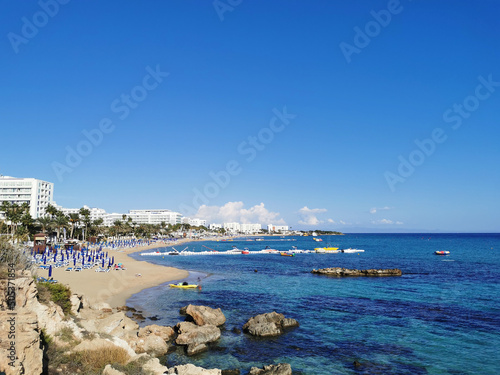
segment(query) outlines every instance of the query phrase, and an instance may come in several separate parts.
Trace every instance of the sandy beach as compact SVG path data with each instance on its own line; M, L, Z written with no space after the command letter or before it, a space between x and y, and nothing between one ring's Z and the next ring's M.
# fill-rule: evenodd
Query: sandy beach
M65 271L65 267L57 268L53 269L52 277L60 283L69 286L73 293L82 294L88 298L90 303L106 302L112 307L124 306L128 298L144 289L156 286L166 282L185 278L190 274L186 271L171 267L167 267L153 264L145 261L138 261L128 256L128 254L146 250L168 246L162 243L158 243L148 246L129 248L114 250L108 250L110 254L115 257L115 263L122 263L126 270L112 270L108 272L96 272L92 269L79 272L69 271ZM38 276L48 277L48 271L42 269L37 269ZM175 245L193 241L191 240L178 240Z

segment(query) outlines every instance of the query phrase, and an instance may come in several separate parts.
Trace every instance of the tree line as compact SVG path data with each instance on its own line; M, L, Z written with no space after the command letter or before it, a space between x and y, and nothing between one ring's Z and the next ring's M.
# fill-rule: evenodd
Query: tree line
M164 222L157 224L138 224L125 214L121 216L123 220L115 220L111 226L104 226L104 221L101 217L92 221L90 209L82 208L77 212L66 214L52 205L47 207L45 216L35 219L31 217L29 203L18 204L4 201L0 206L0 211L4 216L4 220L0 222L0 234L8 235L16 242L23 242L31 240L35 234L40 232L57 241L62 239L65 228L71 239L87 240L91 237L100 237L105 238L109 237L118 238L123 237L150 238L154 236L168 236L175 232L186 231L193 229L200 231L209 231L205 226L193 227L188 224L168 224Z

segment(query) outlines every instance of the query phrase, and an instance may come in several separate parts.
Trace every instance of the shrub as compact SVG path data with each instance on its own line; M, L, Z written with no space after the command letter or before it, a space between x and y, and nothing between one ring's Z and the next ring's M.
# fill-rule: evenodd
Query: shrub
M48 303L50 300L59 305L62 309L65 315L71 314L71 304L70 300L71 292L69 288L61 284L57 284L44 282L37 283L38 291L38 300L42 303Z
M69 327L63 327L62 329L57 332L56 336L58 337L63 341L69 343L71 343L75 341L75 336L74 338L73 330Z
M118 347L106 347L96 350L88 350L72 353L70 357L71 362L80 364L80 369L85 373L101 373L105 366L109 364L111 365L115 364L122 365L126 364L130 357L125 349Z

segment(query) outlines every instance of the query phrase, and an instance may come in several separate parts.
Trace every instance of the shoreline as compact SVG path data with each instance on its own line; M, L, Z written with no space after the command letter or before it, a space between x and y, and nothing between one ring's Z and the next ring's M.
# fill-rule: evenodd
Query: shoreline
M115 259L115 264L122 263L127 270L112 270L108 272L96 272L92 269L79 272L72 271L68 272L63 268L53 269L52 276L60 284L68 286L72 292L86 297L90 304L107 303L112 308L124 306L130 297L144 290L164 284L171 281L184 279L189 276L189 271L181 269L151 263L146 260L137 260L129 256L130 254L143 251L182 245L193 242L206 241L206 239L182 238L171 244L157 243L147 246L140 246L132 248L126 248L107 250ZM36 275L48 278L48 270L36 268ZM242 236L228 236L224 238L229 241ZM244 237L257 237L272 236L268 235L248 235Z
M92 269L79 272L72 271L68 272L63 268L53 269L52 276L60 284L68 286L72 293L83 295L88 299L90 304L95 304L103 302L108 304L113 308L124 306L131 296L143 290L163 284L167 282L186 278L190 274L186 270L154 264L147 261L139 261L129 256L129 254L158 248L175 246L196 241L192 239L181 239L172 244L158 243L147 246L141 246L133 248L125 248L107 251L115 257L115 263L123 263L125 270L112 270L108 272L96 272ZM48 277L48 270L36 269L37 276Z

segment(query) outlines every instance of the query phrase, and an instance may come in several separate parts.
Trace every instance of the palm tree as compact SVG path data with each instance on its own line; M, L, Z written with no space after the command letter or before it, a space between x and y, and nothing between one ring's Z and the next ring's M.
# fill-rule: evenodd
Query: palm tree
M57 216L61 211L60 211L55 207L50 204L49 204L45 210L45 212L53 218Z
M88 237L88 227L91 223L90 214L91 213L89 209L85 208L81 208L79 212L80 214L83 218L82 220L85 225L85 233ZM85 240L85 238L81 238L83 239L81 240ZM83 233L82 236L83 237Z
M122 221L118 220L115 220L113 224L114 230L114 231L118 237L120 235L123 227L123 225Z
M4 216L6 224L7 223L9 223L7 229L7 233L9 233L9 229L12 229L12 216L11 218L13 204L7 201L3 201L1 205L0 206L0 212L2 212Z
M63 228L67 227L68 223L68 217L60 212L57 214L56 215L54 223L56 227L57 231L57 240L59 240L60 236L61 228Z
M69 221L71 224L71 232L70 237L73 238L74 229L76 224L79 223L80 219L79 213L70 213L69 216Z
M101 218L98 218L92 222L93 234L94 232L97 236L98 235L102 233L102 226L104 222L105 221Z
M42 233L44 233L45 234L47 229L48 229L52 226L53 222L53 221L50 217L46 216L45 217L41 217L36 220L39 225L40 225L42 229Z

